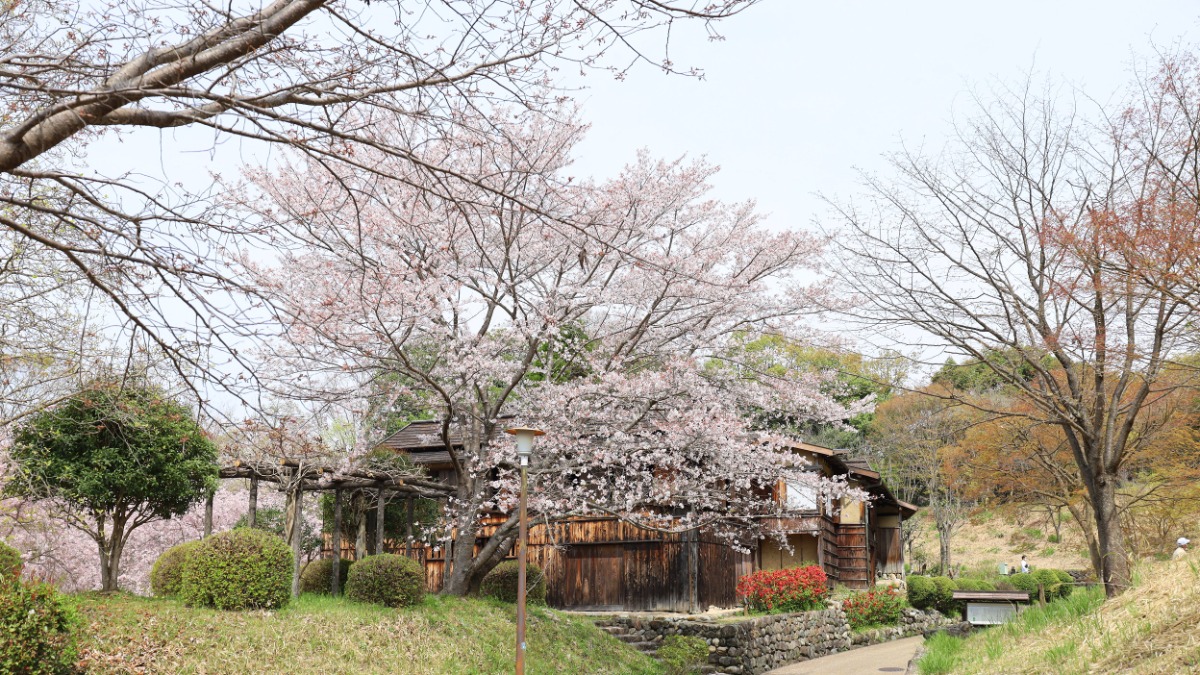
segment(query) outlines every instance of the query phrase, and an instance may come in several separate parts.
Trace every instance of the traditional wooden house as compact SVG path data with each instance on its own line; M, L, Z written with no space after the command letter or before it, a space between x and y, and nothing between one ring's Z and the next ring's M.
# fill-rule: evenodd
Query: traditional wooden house
M549 604L558 608L610 610L697 611L711 606L732 607L739 604L734 590L739 577L754 571L820 564L832 582L859 589L873 586L877 581L903 579L902 525L917 509L895 498L876 472L840 451L797 442L792 451L825 476L845 476L848 482L870 494L870 501L818 499L810 487L780 483L773 493L783 508L777 526L786 533L788 547L768 538L745 554L700 532L669 534L646 530L610 517L578 518L548 525L534 523L530 530L529 556L547 574ZM433 479L452 484L457 480L450 457L439 437L440 422L414 422L381 442L380 446L407 454L413 463L426 468ZM444 549L424 545L411 548L411 554L423 563L430 590L440 589L447 559ZM403 544L388 549L403 553Z

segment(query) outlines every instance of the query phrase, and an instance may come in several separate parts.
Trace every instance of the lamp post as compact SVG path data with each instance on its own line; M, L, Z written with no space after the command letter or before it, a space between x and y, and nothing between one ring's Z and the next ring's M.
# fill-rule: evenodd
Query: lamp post
M516 644L516 675L524 675L526 642L525 638L526 618L526 599L527 527L527 469L535 438L546 433L537 429L520 427L507 429L506 433L515 436L520 466L521 479L519 515L518 573Z

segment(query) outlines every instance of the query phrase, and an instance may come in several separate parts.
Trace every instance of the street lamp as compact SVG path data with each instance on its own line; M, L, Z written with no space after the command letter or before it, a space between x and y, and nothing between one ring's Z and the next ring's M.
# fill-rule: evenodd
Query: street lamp
M520 465L521 479L519 515L518 575L516 645L516 675L524 675L525 650L526 606L527 520L527 469L535 438L545 434L543 430L519 427L507 429L506 433L515 436Z

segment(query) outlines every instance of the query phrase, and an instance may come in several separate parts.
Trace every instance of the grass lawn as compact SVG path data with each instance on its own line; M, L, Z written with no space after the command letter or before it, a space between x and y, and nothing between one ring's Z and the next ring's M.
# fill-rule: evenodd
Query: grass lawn
M304 596L278 612L228 612L187 608L174 599L147 598L125 594L75 596L84 623L82 652L89 673L245 674L271 672L289 675L371 673L487 674L512 672L515 634L515 606L491 601L430 596L418 607L396 610L321 596ZM543 608L529 608L527 672L534 674L578 673L652 675L662 673L659 664L599 630L590 621Z

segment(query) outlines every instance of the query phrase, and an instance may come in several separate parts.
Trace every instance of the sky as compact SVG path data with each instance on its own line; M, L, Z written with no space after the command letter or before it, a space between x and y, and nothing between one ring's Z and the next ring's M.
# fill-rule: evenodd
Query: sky
M1094 100L1107 101L1130 80L1134 58L1152 55L1155 49L1196 41L1200 26L1200 5L1194 2L1145 0L1140 2L1024 0L995 3L952 1L803 2L798 0L766 0L717 27L726 40L710 43L698 29L673 36L671 57L678 66L703 68L704 79L666 75L648 65L635 69L623 82L604 75L567 78L568 86L587 85L579 94L583 117L593 128L577 153L579 172L601 176L615 172L642 147L662 157L705 156L723 169L716 179L717 195L728 200L756 199L771 228L810 227L823 208L817 193L848 198L858 190L857 170L882 171L884 154L899 149L902 142L935 150L944 144L954 118L970 112L976 91L985 96L998 85L1020 83L1032 72L1036 81L1078 87Z
M591 133L576 150L576 174L601 179L614 174L643 147L658 157L703 156L723 169L715 179L715 196L732 201L755 199L770 229L817 228L824 209L820 193L836 199L852 198L859 189L858 171L886 172L883 156L905 144L935 151L944 144L955 118L970 113L976 91L985 97L998 86L1021 83L1029 75L1106 102L1131 80L1134 60L1152 56L1155 49L1200 42L1200 4L1181 0L1146 0L1136 3L1108 0L969 2L944 0L808 2L797 0L764 0L741 14L714 27L725 39L712 42L701 25L683 25L671 32L671 58L679 68L701 68L704 78L667 75L648 62L633 68L622 81L602 72L563 74L561 84L574 91ZM235 175L243 159L260 159L235 140L214 146L211 132L190 130L134 130L120 141L100 140L90 160L138 171L208 184L208 171ZM647 55L655 59L663 54L663 33L643 36Z

